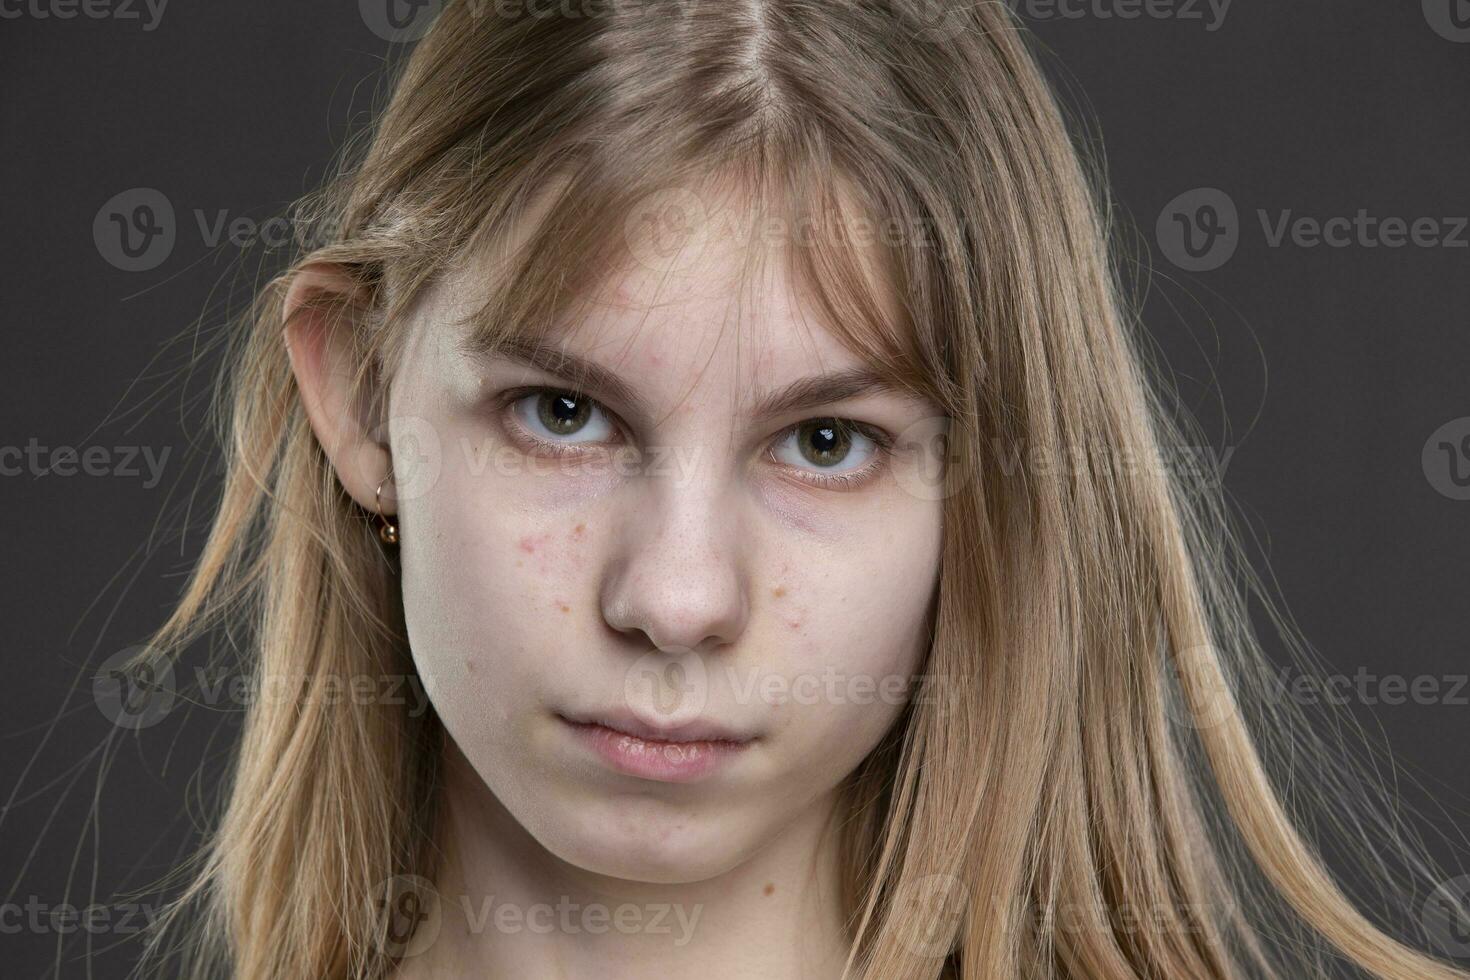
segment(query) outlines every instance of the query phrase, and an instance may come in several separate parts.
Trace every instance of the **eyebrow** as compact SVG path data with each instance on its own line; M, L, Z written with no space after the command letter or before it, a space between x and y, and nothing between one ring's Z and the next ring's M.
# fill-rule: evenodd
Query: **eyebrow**
M615 372L596 362L560 349L533 337L516 337L504 341L487 350L470 345L464 349L473 355L502 357L574 381L575 390L626 406L627 410L647 420L653 415L645 398ZM913 394L895 380L867 367L853 368L799 379L760 396L748 414L751 419L758 421L863 395L886 393Z

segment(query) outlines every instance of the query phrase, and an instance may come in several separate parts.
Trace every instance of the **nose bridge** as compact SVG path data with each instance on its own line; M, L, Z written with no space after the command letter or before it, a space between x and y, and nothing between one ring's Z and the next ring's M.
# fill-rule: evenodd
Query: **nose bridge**
M749 607L738 494L723 466L712 460L696 460L687 455L661 466L656 464L628 486L617 555L609 566L601 600L607 624L622 632L640 631L660 650L676 653L731 644L744 629Z

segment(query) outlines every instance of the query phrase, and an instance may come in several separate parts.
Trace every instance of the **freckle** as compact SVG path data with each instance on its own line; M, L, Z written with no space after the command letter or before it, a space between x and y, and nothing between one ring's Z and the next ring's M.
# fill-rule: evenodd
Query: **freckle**
M476 662L472 659L466 659L466 667L468 672L473 673L477 668Z
M585 524L580 523L573 529L573 536L580 536L584 533L585 529Z
M773 590L772 595L777 598L783 597L786 593L786 588L783 586L778 586Z
M774 892L775 888L774 883L767 883L762 891L766 895L770 895Z
M523 561L521 560L517 560L515 564L517 568L518 567L522 567L523 565Z
M562 602L558 602L558 607L562 613L568 613L571 611L570 606Z

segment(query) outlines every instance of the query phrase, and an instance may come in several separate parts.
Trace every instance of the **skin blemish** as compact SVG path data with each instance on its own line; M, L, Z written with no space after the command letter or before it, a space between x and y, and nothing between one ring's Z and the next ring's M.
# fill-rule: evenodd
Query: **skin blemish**
M763 894L769 896L774 892L775 888L774 883L767 883L764 887Z
M545 546L551 542L551 533L531 534L523 535L517 542L519 550L529 555L540 554L545 557Z
M794 631L799 630L801 625L800 621L796 620L789 620L788 623L789 628Z
M773 597L780 598L786 594L786 588L783 586L779 586L772 590Z
M468 657L465 662L466 668L469 673L473 673L477 669L477 665L474 659Z
M575 537L579 538L585 533L585 524L579 522L573 530L572 535Z
M557 600L556 605L562 613L568 613L571 611L571 607L567 603Z

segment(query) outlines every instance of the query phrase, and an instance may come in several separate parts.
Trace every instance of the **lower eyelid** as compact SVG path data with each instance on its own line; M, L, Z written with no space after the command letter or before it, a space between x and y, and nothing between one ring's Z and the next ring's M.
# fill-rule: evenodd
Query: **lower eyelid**
M778 465L795 474L795 480L823 489L856 489L877 478L886 466L889 453L887 446L876 440L871 459L861 466L848 470L827 473L786 463L775 457L774 446L766 455Z
M825 475L808 471L798 471L793 479L807 487L836 493L855 492L863 489L876 480L880 474L878 471L868 472L855 471L841 474Z

